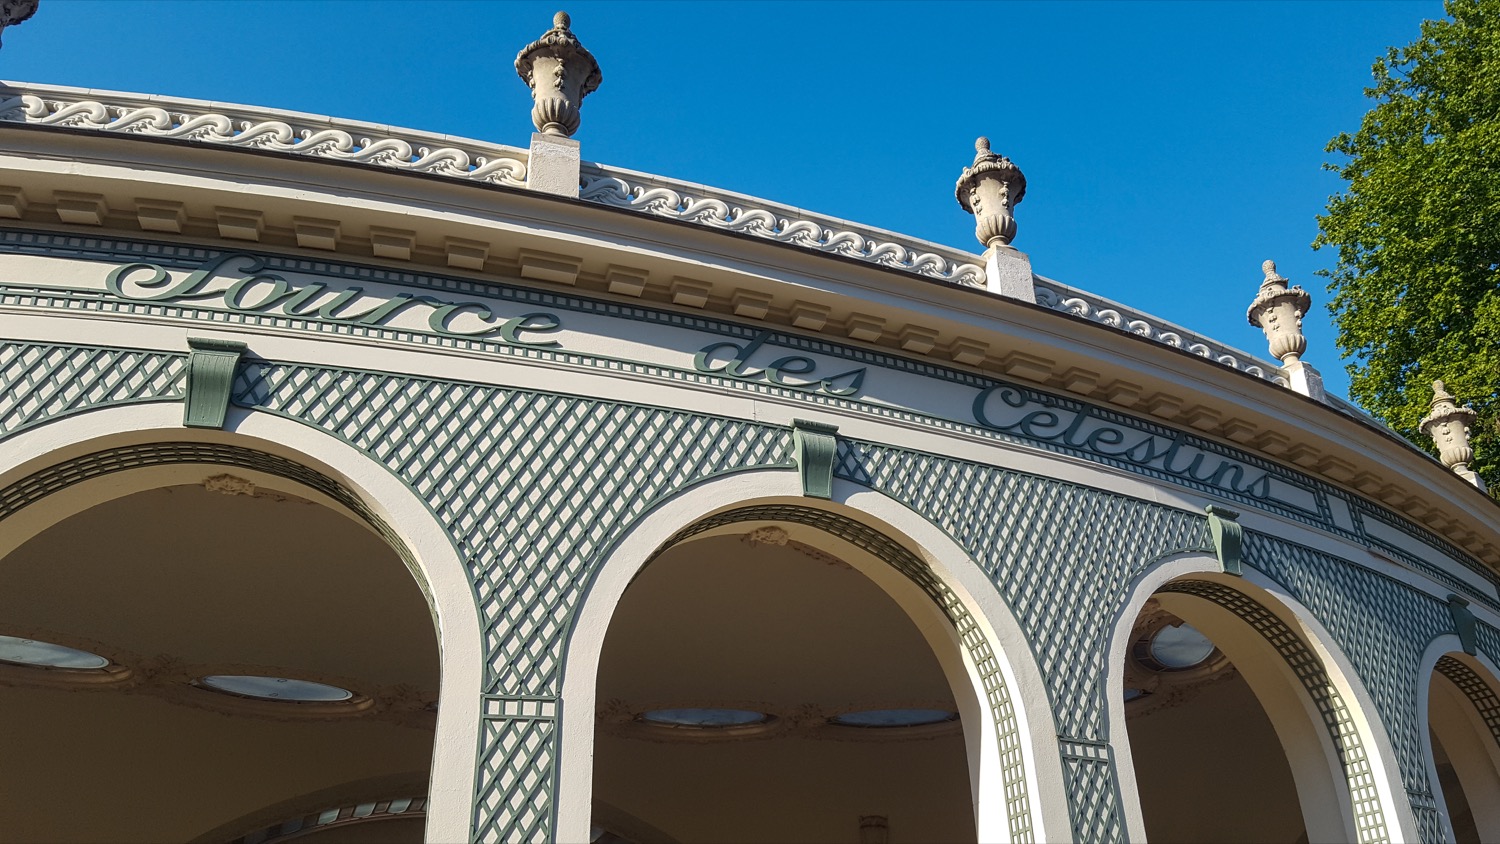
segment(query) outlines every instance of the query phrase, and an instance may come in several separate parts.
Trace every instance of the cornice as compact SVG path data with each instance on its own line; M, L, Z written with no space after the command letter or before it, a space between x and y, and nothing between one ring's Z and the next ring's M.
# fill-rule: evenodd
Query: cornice
M1339 401L1317 402L1280 386L1280 369L1164 322L1147 322L1118 304L1039 277L1039 303L1030 305L890 262L801 245L785 236L787 215L772 227L749 225L745 204L728 203L718 225L683 216L694 191L655 195L664 213L544 195L505 183L442 178L440 174L240 146L235 160L221 158L224 147L166 138L122 145L108 132L26 126L32 140L12 135L10 162L0 164L0 213L22 227L153 237L228 249L264 248L467 275L476 281L511 280L766 324L1029 382L1150 417L1313 473L1425 524L1491 565L1500 567L1493 502L1386 429ZM335 164L327 179L307 178L319 164Z
M381 125L285 111L187 99L11 82L0 87L0 123L161 139L355 164L464 181L525 187L528 152L516 148ZM982 258L960 250L745 195L590 162L582 169L579 200L773 241L810 251L836 255L962 286L984 287L986 281ZM1054 280L1037 277L1037 300L1042 305L1167 345L1284 386L1287 380L1280 367L1156 317Z

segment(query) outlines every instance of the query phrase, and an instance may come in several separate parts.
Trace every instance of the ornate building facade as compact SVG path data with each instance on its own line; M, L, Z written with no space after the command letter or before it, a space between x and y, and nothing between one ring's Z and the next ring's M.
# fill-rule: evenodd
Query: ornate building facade
M1436 461L1321 389L1298 325L1309 298L1268 265L1248 317L1266 332L1276 364L1036 274L1013 243L1025 176L982 139L957 188L984 251L973 255L765 201L585 162L572 136L599 68L562 16L516 63L534 94L537 132L527 150L283 111L22 83L0 89L0 591L0 707L6 712L0 838L19 841L1066 841L1468 841L1500 838L1500 512L1467 467L1464 409L1438 387L1428 426L1444 455Z

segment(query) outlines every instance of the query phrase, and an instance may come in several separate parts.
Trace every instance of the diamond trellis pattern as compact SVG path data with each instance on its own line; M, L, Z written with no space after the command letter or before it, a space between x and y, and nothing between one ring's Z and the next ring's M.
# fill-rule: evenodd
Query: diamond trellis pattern
M1420 840L1427 842L1440 842L1445 840L1442 818L1435 796L1430 792L1420 792L1408 791L1407 796L1410 801L1417 824Z
M1483 722L1489 729L1493 738L1500 744L1500 698L1485 680L1467 665L1454 657L1445 655L1437 661L1436 670L1457 686L1468 698L1480 715Z
M1320 660L1291 628L1257 602L1239 590L1214 582L1189 580L1170 582L1158 591L1191 595L1216 603L1235 614L1258 632L1278 651L1308 692L1325 724L1344 768L1353 808L1359 843L1366 844L1389 841L1389 833L1386 827L1372 768L1347 703L1329 678Z
M485 719L481 729L482 753L479 763L480 792L474 808L473 841L498 843L533 842L540 844L554 839L553 828L555 818L554 783L557 721L554 715L518 715Z
M486 694L545 698L559 695L567 629L595 566L618 535L655 502L691 484L720 473L758 467L792 467L789 430L766 425L583 398L369 372L247 361L236 376L234 403L305 420L361 448L405 480L442 521L466 559L486 634ZM551 835L551 813L535 808L540 781L550 790L555 777L555 727L510 719L503 728L487 720L475 828L485 840L527 840Z
M1210 548L1205 517L1041 477L873 444L841 440L835 467L837 476L879 489L916 510L956 539L987 572L1025 629L1050 694L1059 733L1065 743L1102 744L1107 643L1110 624L1130 582L1151 561L1176 550ZM1115 841L1125 836L1110 757L1082 758L1064 752L1068 777L1077 779L1069 794L1076 838L1081 841Z
M1112 759L1100 749L1095 752L1089 752L1076 742L1062 742L1062 761L1077 832L1078 818L1092 819L1088 838L1079 837L1079 841L1120 842L1127 838L1118 810L1119 800Z
M1477 649L1494 662L1500 663L1500 631L1481 621L1476 624L1476 639Z
M466 559L486 632L486 692L495 700L551 700L559 694L566 631L595 566L623 530L655 502L709 476L748 468L792 466L789 431L773 426L614 402L354 370L285 365L251 360L242 364L236 380L234 403L304 420L361 448L405 480L445 525ZM1103 716L1108 626L1130 582L1151 562L1175 551L1211 549L1203 516L1047 478L876 444L839 440L836 475L883 491L922 514L966 547L1013 609L1031 642L1056 715L1076 837L1082 841L1121 840L1125 835ZM1427 777L1415 700L1421 654L1433 637L1453 631L1445 604L1398 582L1330 555L1246 531L1245 560L1286 587L1326 627L1369 691L1391 740L1425 842L1441 841L1440 820ZM0 438L70 413L116 403L181 400L186 354L0 341ZM557 719L550 715L486 716L475 830L486 841L547 839L552 831ZM1358 795L1373 793L1366 761L1363 773L1350 772L1362 842L1388 837L1378 806ZM1325 710L1342 749L1354 738L1343 702L1330 700ZM1471 696L1500 739L1500 698ZM1500 630L1478 624L1479 649L1500 660Z
M1285 586L1315 615L1350 662L1371 697L1395 749L1398 764L1407 792L1418 795L1433 793L1427 774L1423 740L1428 726L1418 720L1416 689L1423 687L1419 664L1430 641L1453 630L1446 604L1377 573L1299 545L1249 532L1245 533L1244 560ZM1423 840L1433 842L1443 840L1440 831L1437 838ZM1423 824L1423 835L1431 831Z
M561 645L573 609L596 559L621 530L655 501L691 483L722 472L754 467L791 466L788 431L770 426L573 397L362 372L248 362L237 379L234 402L306 419L362 448L406 480L444 522L468 560L488 638L489 694L556 695L560 689Z
M158 400L181 400L186 354L16 342L0 342L0 439L25 428L81 410L118 403Z

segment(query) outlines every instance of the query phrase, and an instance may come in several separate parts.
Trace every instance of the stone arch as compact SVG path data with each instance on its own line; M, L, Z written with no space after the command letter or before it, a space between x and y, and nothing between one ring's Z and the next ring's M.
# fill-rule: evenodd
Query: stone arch
M482 647L477 615L463 563L448 536L422 501L388 470L349 445L309 426L270 414L234 411L224 431L182 428L180 406L173 402L108 407L70 415L17 433L0 453L0 515L8 526L0 543L0 557L59 521L92 506L142 490L200 478L203 465L233 467L270 486L290 490L363 523L385 540L407 565L429 604L441 649L440 698L428 799L428 837L432 840L460 840L468 838L475 777L474 756L480 718Z
M1246 564L1242 577L1226 575L1217 560L1208 554L1188 551L1164 556L1138 577L1116 619L1109 649L1110 668L1106 684L1109 742L1114 751L1130 837L1139 840L1146 837L1133 761L1125 728L1123 667L1134 621L1150 597L1163 593L1190 596L1211 604L1256 634L1249 646L1243 643L1223 649L1251 684L1285 749L1311 840L1400 841L1412 837L1415 826L1408 805L1392 796L1391 747L1370 699L1329 634L1296 599L1263 573ZM1217 645L1225 638L1205 629Z
M1440 816L1443 841L1458 840L1437 766L1437 755L1432 740L1436 735L1449 758L1458 781L1468 794L1491 798L1500 792L1500 670L1484 653L1467 654L1459 637L1451 634L1438 637L1429 644L1420 664L1415 691L1423 757L1426 765L1432 810ZM1468 798L1468 805L1473 811L1473 823L1482 841L1500 836L1500 804L1493 799Z
M569 712L586 714L563 720L557 837L568 841L585 833L590 801L593 734L594 685L606 630L629 582L656 554L680 540L735 521L767 519L810 525L862 549L896 558L889 571L908 586L892 590L889 579L872 578L906 610L932 643L935 617L943 620L953 652L960 654L966 689L954 688L966 722L983 725L966 738L980 840L1051 840L1068 828L1067 807L1062 797L1062 772L1054 756L1055 739L1046 698L1039 672L1026 649L1024 635L978 567L941 531L889 497L854 483L837 481L831 502L803 497L796 473L757 470L709 480L671 497L631 527L603 560L575 618L567 649L562 693ZM952 685L956 660L943 663Z

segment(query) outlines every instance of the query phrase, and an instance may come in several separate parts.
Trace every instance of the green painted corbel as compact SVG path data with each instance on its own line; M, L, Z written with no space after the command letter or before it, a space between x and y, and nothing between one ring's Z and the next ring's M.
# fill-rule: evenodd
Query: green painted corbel
M827 499L832 497L833 468L836 451L836 438L837 426L805 420L793 419L794 459L797 464L805 496Z
M1242 528L1237 522L1239 513L1214 505L1208 505L1206 509L1211 537L1213 541L1217 558L1224 573L1236 576L1242 576L1241 558Z
M1476 619L1472 612L1468 609L1469 601L1457 595L1449 595L1447 599L1448 609L1453 622L1454 630L1460 641L1463 651L1470 656L1476 655L1477 638Z
M206 338L188 338L190 352L187 367L187 380L183 424L188 427L213 428L218 429L223 427L227 413L235 370L240 357L247 347L243 342Z

